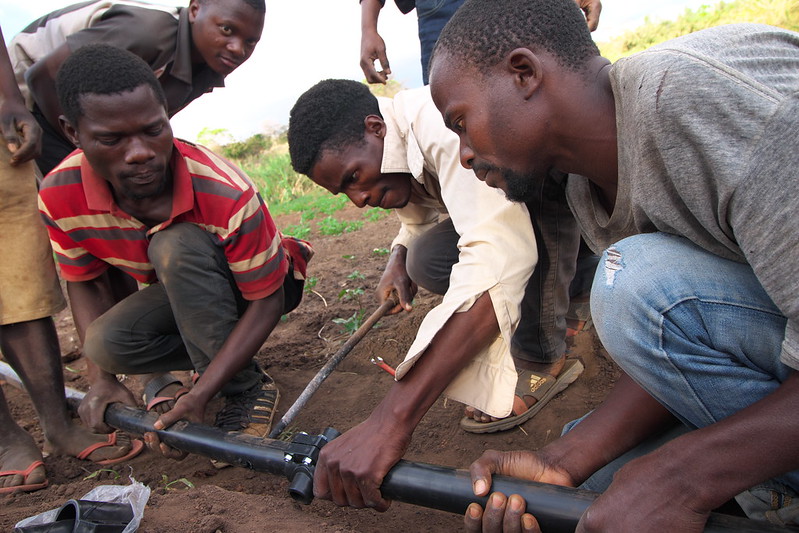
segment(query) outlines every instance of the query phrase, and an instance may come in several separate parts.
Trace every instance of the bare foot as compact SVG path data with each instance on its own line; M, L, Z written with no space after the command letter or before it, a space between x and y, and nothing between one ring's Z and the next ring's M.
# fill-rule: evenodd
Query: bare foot
M545 364L535 363L514 358L514 362L517 367L557 377L564 367L566 360L565 355L557 361ZM534 397L525 395L524 398L515 395L511 416L522 414L535 404L537 401ZM468 405L464 411L464 416L472 419L478 422L493 422L502 419L491 416Z
M34 463L42 460L42 456L33 439L29 434L14 424L10 431L0 432L0 471L25 471ZM0 490L25 485L35 485L44 483L46 479L46 474L44 466L37 466L27 476L19 474L0 476Z
M109 435L94 433L83 427L72 423L68 429L47 440L45 446L48 452L58 455L67 455L75 457L92 445L108 442ZM123 457L132 451L131 438L123 432L117 432L116 445L101 447L91 452L85 459L96 462Z

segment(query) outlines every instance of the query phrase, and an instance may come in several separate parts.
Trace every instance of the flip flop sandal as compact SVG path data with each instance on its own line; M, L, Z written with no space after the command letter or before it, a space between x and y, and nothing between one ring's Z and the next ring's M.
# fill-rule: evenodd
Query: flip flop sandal
M460 427L465 431L473 433L488 433L506 430L518 426L530 419L542 409L552 397L565 389L579 377L585 367L578 359L567 359L561 372L556 378L548 374L524 370L519 371L515 394L520 397L530 396L536 399L536 403L520 414L511 416L492 422L480 422L468 417L463 417L460 422Z
M132 439L130 444L131 448L130 452L124 456L97 461L92 461L96 464L103 466L117 464L128 460L139 455L144 448L144 442L138 439ZM98 449L105 447L112 447L117 445L117 431L108 435L107 441L103 442L99 442L89 446L79 453L76 457L82 460L88 460L89 455Z
M190 391L190 389L183 387L183 383L173 375L168 372L150 380L144 388L143 399L147 412L159 405L168 402L173 402ZM158 394L167 387L174 384L178 384L182 387L172 396L164 396Z
M59 533L63 532L82 533L121 533L134 517L133 509L129 503L118 503L84 500L70 500L60 508L53 522L46 524L22 527L14 529L14 533Z
M48 486L49 483L46 479L44 482L18 485L11 487L6 487L0 488L0 494L10 494L16 492L31 492L45 488ZM31 463L27 469L23 470L16 470L0 471L0 477L4 477L18 475L22 475L25 483L32 472L37 468L44 465L43 461L38 460Z

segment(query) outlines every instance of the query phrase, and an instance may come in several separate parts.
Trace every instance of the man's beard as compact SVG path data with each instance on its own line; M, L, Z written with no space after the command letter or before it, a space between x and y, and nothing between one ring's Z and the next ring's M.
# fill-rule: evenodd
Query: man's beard
M473 165L474 172L481 171L500 173L505 183L505 194L508 199L513 202L525 203L535 199L535 179L533 176L519 173L507 168L494 166L486 163L478 163Z

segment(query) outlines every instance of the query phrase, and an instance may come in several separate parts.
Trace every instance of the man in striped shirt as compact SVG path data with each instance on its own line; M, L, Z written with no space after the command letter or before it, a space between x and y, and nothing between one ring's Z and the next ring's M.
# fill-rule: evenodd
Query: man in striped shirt
M313 252L307 243L282 237L248 177L232 164L203 148L173 138L163 92L147 63L126 51L104 45L89 45L70 55L58 74L57 89L64 114L60 119L65 132L78 148L44 179L39 202L68 292L77 329L84 342L84 353L92 362L89 377L92 384L79 413L90 426L104 430L103 413L109 402L135 403L131 394L113 375L155 373L144 387L148 402L162 414L155 427L163 428L180 419L202 422L207 402L219 392L226 400L215 424L227 430L253 429L259 436L267 434L278 396L274 383L252 359L283 314L295 308L301 298L306 264ZM113 282L115 269L148 286L126 295ZM193 369L199 377L189 392L167 372Z

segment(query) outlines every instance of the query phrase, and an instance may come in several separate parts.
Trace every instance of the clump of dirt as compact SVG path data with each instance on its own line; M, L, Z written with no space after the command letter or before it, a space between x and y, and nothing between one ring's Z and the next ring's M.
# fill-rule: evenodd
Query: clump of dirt
M108 471L97 465L68 457L46 457L45 462L51 487L34 493L0 497L0 531L10 531L19 520L59 506L101 484L126 484L130 475L153 489L140 530L149 533L243 533L259 531L298 531L382 533L414 531L449 532L461 528L460 516L396 502L386 513L340 508L325 500L302 506L288 497L286 479L235 467L215 469L207 458L193 455L180 462L146 451L138 457ZM256 358L277 382L282 394L277 420L286 411L324 363L348 337L336 318L346 320L361 309L368 317L377 307L372 291L381 276L386 259L379 249L388 247L399 226L393 215L365 224L362 230L335 236L309 236L317 252L309 267L309 275L317 280L312 292L307 292L299 308L280 323ZM576 336L571 355L582 358L586 368L582 377L520 428L501 433L481 435L464 433L458 426L464 406L440 399L419 424L405 459L466 469L485 449L536 449L559 436L563 424L586 413L603 399L618 374L591 330ZM392 377L369 362L371 356L380 356L393 367L402 359L424 315L440 301L440 297L420 290L413 312L386 317L358 344L309 401L289 430L315 432L329 426L343 432L364 420L392 384ZM83 391L88 387L82 372L85 366L69 311L56 316L67 385ZM42 443L35 412L25 394L7 385L2 386L16 421ZM351 219L360 219L362 212L350 206L340 213ZM339 297L347 288L354 295L360 287L365 291L359 299ZM292 223L289 216L277 219L279 227ZM125 382L138 391L134 378ZM194 486L173 482L184 478Z

